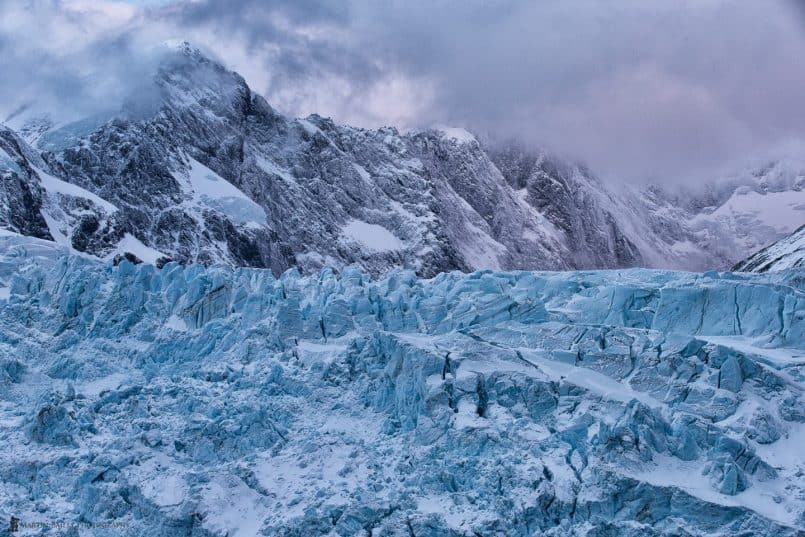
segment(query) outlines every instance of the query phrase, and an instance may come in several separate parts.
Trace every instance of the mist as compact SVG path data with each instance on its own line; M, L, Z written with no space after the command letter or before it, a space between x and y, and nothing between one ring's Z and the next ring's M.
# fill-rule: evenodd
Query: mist
M167 38L185 38L240 74L275 107L290 115L322 114L341 122L368 127L391 125L404 129L446 124L464 127L494 139L516 138L584 162L604 178L635 181L690 182L801 143L805 109L800 103L805 87L805 14L795 2L774 1L759 3L725 0L604 3L592 0L482 3L342 2L291 1L95 2L52 0L1 5L0 10L0 68L4 73L2 118L28 101L80 115L117 104L153 67L152 48Z

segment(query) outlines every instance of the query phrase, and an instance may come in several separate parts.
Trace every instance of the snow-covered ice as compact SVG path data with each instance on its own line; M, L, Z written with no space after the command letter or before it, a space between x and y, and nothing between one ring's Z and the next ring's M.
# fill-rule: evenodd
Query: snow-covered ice
M9 235L0 237L0 513L29 522L121 523L104 535L337 535L440 536L487 535L668 536L801 535L805 528L803 384L805 380L805 290L801 271L756 274L649 271L443 273L431 279L417 279L412 272L394 272L377 281L355 268L304 276L292 270L277 278L265 269L112 263L72 255L51 243Z

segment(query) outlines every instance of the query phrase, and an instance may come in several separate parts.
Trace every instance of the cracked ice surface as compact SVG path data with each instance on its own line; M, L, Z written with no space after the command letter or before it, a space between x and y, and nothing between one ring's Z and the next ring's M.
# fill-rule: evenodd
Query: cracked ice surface
M802 271L762 275L718 273L700 274L643 270L552 273L508 272L450 273L422 281L403 271L376 282L357 270L304 277L290 271L277 280L267 270L111 264L68 255L42 241L0 236L0 439L0 515L27 521L125 522L125 529L108 530L108 535L590 535L800 535L805 528L803 383L805 379L805 287Z

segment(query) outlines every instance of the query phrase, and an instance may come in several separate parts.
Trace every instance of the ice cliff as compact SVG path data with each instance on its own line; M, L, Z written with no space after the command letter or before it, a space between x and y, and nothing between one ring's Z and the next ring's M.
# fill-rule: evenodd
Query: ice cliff
M693 273L641 270L554 273L512 272L443 273L427 281L401 271L376 281L355 268L304 277L291 270L277 279L266 269L108 263L64 253L49 242L0 236L0 514L26 522L120 523L119 528L92 530L94 535L354 536L528 535L629 536L727 535L796 536L805 531L805 407L805 280L801 271L763 274ZM25 526L21 535L42 532Z

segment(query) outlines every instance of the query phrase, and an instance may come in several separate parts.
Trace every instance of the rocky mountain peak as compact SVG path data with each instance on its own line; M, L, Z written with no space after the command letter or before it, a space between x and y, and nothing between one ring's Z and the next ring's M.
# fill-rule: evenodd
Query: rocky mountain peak
M697 269L726 267L787 230L762 223L745 227L748 240L737 240L738 212L719 213L722 200L743 206L732 190L694 202L687 197L667 195L662 189L612 188L588 169L518 143L489 145L462 128L440 127L403 133L392 127L371 130L344 126L317 114L298 120L279 114L237 74L182 40L164 45L151 77L136 89L119 109L64 123L42 121L13 126L20 150L0 162L7 176L5 199L20 200L23 190L42 193L29 218L32 226L7 225L9 230L33 229L39 237L49 236L70 249L104 258L129 253L142 260L172 259L180 262L265 267L280 273L292 265L311 272L328 265L338 270L355 263L375 276L402 267L427 277L446 270L503 269L575 269L650 266ZM769 171L766 176L784 177L761 194L776 195L799 184L791 175ZM4 222L19 221L20 214L18 201L6 203ZM23 115L37 118L32 108Z

